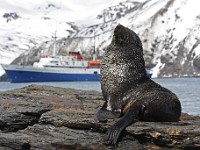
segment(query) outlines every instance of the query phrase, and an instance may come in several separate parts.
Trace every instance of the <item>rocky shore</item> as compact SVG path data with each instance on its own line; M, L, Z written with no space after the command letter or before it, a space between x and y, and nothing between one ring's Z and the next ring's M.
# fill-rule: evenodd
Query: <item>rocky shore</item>
M106 123L100 123L96 120L95 115L96 112L104 102L101 93L94 91L85 91L46 86L32 85L27 87L10 91L2 92L0 94L0 150L11 150L16 149L29 150L27 149L36 150L99 150L106 150L114 147L107 146L103 142L103 137L108 127L117 120L111 120ZM115 149L119 150L130 149L138 150L149 149L155 150L168 149L200 149L200 117L191 116L186 114L182 114L181 121L172 123L164 122L166 123L154 122L138 122L128 127L121 137Z

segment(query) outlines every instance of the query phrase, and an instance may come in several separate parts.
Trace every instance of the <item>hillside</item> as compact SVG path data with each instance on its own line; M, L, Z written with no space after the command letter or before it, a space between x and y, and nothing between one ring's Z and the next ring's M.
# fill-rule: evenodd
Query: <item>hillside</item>
M186 0L148 0L143 2L139 1L124 0L119 0L114 3L106 3L97 4L98 7L84 11L87 9L82 9L83 5L78 5L82 7L71 5L70 8L84 10L76 14L70 21L69 12L72 12L72 9L67 9L68 5L61 1L52 1L52 3L45 1L38 6L34 6L32 12L27 11L27 14L13 13L7 14L0 19L6 24L19 22L22 23L26 22L25 26L20 26L15 32L6 26L0 25L0 32L3 32L3 27L6 28L5 34L3 34L8 36L1 37L0 54L2 58L0 63L4 62L11 63L16 57L17 59L12 63L32 64L33 61L37 61L41 52L52 54L52 44L51 37L56 29L58 38L56 42L58 54L62 54L71 51L81 51L85 58L89 58L95 46L99 58L101 58L104 49L110 42L113 30L118 23L122 24L134 30L140 37L142 41L144 50L144 54L147 69L153 73L153 77L169 77L192 76L200 76L200 22L200 14L197 0L192 1ZM41 28L38 24L36 27L37 31L33 30L29 31L30 24L35 22L36 25L40 20ZM11 33L8 35L8 28ZM22 55L18 58L17 58L20 54Z
M92 47L92 45L84 44L85 43L93 43L94 39L92 38L94 34L95 36L96 42L94 46L101 50L106 46L107 46L111 39L113 28L119 23L120 23L134 30L140 37L143 43L144 52L146 63L147 69L152 71L154 77L168 77L191 76L196 76L200 75L200 31L199 33L200 25L200 13L198 9L197 1L177 0L165 0L161 1L157 0L151 0L143 3L139 3L129 2L132 4L126 3L120 3L119 5L108 8L110 15L115 8L120 7L121 14L115 18L108 18L105 23L95 25L81 30L72 36L72 38L66 40L66 44L65 49L87 49L87 47Z
M86 3L81 0L39 0L41 1L29 0L29 3L25 0L7 0L0 2L0 42L0 64L9 64L13 62L17 58L18 58L17 62L22 61L17 56L24 55L29 55L29 53L34 54L43 50L48 50L51 43L52 37L56 30L56 35L58 40L64 37L68 37L72 33L76 32L76 28L80 28L91 24L95 24L101 21L95 18L101 10L109 5L113 0L104 0L98 1L88 0ZM0 65L0 76L4 73ZM30 57L26 58L28 62ZM35 60L35 58L32 59Z

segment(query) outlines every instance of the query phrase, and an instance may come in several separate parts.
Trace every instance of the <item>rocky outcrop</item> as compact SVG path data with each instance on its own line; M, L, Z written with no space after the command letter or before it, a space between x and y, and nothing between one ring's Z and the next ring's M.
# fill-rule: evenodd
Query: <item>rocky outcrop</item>
M4 149L8 150L15 149L36 149L49 150L54 149L58 150L67 149L108 149L112 147L103 144L103 138L106 131L109 126L112 125L115 120L110 120L106 123L100 123L96 120L95 115L96 112L103 103L103 99L102 94L94 91L84 91L45 86L32 85L24 88L0 93L0 149ZM172 123L164 122L166 123L154 122L137 122L126 129L121 136L120 140L115 148L120 150L125 149L136 149L134 150L144 149L200 149L200 117L195 117L183 113L181 121Z

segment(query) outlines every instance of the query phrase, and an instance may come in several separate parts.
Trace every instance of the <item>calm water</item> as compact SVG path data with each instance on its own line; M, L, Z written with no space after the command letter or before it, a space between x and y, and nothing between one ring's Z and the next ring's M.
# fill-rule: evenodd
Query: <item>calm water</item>
M163 79L152 79L156 82L166 87L175 93L176 93L180 100L182 104L183 112L186 112L193 115L200 115L200 78L165 78ZM13 90L11 89L21 88L31 84L48 85L59 87L70 88L80 89L87 90L92 90L101 91L100 84L100 82L54 82L34 83L14 83L4 82L0 82L0 91Z

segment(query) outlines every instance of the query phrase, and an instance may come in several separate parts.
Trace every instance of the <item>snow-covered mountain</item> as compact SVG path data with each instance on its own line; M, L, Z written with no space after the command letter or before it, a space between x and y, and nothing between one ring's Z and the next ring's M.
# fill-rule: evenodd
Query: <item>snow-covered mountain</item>
M92 6L92 0L89 4L79 0L73 1L44 0L39 3L31 0L31 3L22 4L23 1L9 0L0 5L4 9L0 9L1 16L0 19L0 52L1 58L0 63L10 63L16 58L15 63L31 64L33 61L37 61L41 52L52 53L52 45L51 36L56 30L58 38L56 42L57 48L59 54L65 53L70 50L81 51L85 58L91 57L94 47L94 45L99 57L102 56L104 48L110 43L113 30L118 23L122 24L134 30L140 37L142 41L144 50L144 55L146 62L146 67L153 72L153 77L162 76L200 76L200 11L198 7L200 2L196 0L191 1L187 0L148 0L144 1L122 0L113 0L113 2L109 0L97 1Z
M79 0L42 0L38 1L32 0L8 0L4 1L0 1L0 60L0 64L8 64L10 63L21 54L35 53L31 51L46 45L42 43L50 43L52 37L56 30L56 35L58 39L69 36L72 33L76 32L77 28L81 28L82 26L86 26L99 23L101 21L95 18L101 10L109 6L110 3L112 3L112 0L89 0L85 1ZM0 75L4 73L4 72L0 66ZM48 48L47 44L44 48Z

